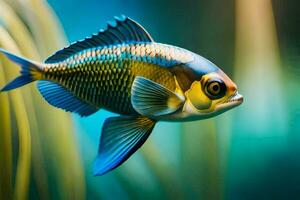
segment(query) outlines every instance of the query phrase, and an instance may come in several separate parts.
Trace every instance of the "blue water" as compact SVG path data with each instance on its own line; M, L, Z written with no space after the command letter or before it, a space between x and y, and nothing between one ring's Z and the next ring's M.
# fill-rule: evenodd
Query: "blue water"
M299 80L292 76L283 78L284 88L283 95L277 96L267 90L259 96L255 96L255 91L249 91L250 86L241 85L241 93L246 95L244 104L240 107L213 120L207 120L198 124L188 123L184 126L199 127L199 134L195 135L195 141L190 141L192 151L187 153L189 159L196 155L196 160L187 160L193 170L189 176L183 177L181 173L184 165L182 155L182 141L188 133L183 133L181 123L160 123L156 126L150 139L156 149L163 158L163 162L172 168L175 173L175 179L180 181L191 199L205 196L208 183L204 183L199 180L207 174L218 172L219 168L224 174L221 180L216 180L225 188L221 195L228 199L300 199L300 170L299 147L300 143L299 110L299 93ZM201 54L217 63L221 63L225 72L233 76L232 70L234 46L233 5L224 8L216 1L212 1L210 9L201 10L201 5L208 4L203 1L155 1L122 0L100 1L92 0L88 1L76 0L48 0L59 18L70 42L82 39L106 27L106 22L113 19L113 16L124 14L140 22L150 33L156 41L162 42L184 47ZM115 115L102 110L88 118L81 118L75 115L73 117L76 124L76 133L78 144L86 173L88 198L123 199L129 198L123 182L121 182L118 173L123 173L123 181L130 178L133 183L124 183L130 185L139 186L136 191L138 197L148 197L159 198L164 197L160 181L155 175L139 151L127 162L114 172L102 177L92 178L92 164L97 152L101 128L105 118ZM217 155L221 157L215 170L207 168L210 158L200 159L198 157L205 155L202 151L211 148L205 141L200 141L204 137L202 132L209 123L217 123ZM199 175L193 165L197 165L203 174ZM210 182L215 180L206 177ZM245 74L245 79L250 74ZM185 178L190 176L191 180Z

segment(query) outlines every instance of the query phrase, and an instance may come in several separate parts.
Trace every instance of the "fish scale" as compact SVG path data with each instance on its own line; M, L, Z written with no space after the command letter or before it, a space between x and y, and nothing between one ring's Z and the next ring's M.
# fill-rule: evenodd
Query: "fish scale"
M155 43L138 43L132 44L112 45L108 47L91 48L78 53L67 59L58 63L52 63L45 66L45 71L43 79L53 81L58 83L66 88L83 100L97 107L104 107L111 111L127 115L136 114L131 104L130 98L131 86L136 76L142 76L161 84L173 91L175 90L175 83L173 74L167 68L170 64L182 63L192 59L189 52L173 46Z

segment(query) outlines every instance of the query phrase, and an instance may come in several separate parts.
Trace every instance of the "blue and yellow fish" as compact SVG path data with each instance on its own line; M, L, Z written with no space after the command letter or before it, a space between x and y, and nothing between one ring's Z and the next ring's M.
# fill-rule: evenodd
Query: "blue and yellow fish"
M108 25L107 29L82 41L77 42L57 52L51 56L43 63L33 61L17 56L2 49L0 51L14 62L21 66L20 76L5 86L1 91L6 91L17 88L34 81L38 81L37 86L41 94L49 104L67 111L77 113L82 116L88 116L96 112L100 109L105 109L120 114L120 116L107 118L102 128L98 153L94 167L94 175L102 175L119 166L141 147L147 139L158 121L188 121L205 119L222 113L242 103L243 98L237 91L237 87L226 74L214 64L201 56L187 50L174 46L155 42L141 25L129 18L123 16Z

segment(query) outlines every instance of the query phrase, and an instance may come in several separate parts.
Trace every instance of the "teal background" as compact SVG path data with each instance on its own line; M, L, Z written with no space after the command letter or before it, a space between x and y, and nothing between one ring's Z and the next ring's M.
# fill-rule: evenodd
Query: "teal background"
M105 199L132 198L156 198L183 197L191 199L212 199L216 198L235 199L293 199L300 198L299 122L300 118L299 99L299 29L297 23L299 19L295 7L299 4L295 1L284 2L280 1L273 1L273 8L276 25L280 56L276 57L278 67L270 66L264 72L259 69L264 67L264 61L253 62L259 66L251 68L248 63L243 66L237 66L238 61L236 49L235 26L236 20L235 1L167 1L121 1L79 1L69 0L61 1L49 0L51 4L59 17L70 41L75 41L89 35L106 26L106 21L111 20L114 15L124 14L138 21L146 28L156 41L183 47L198 53L211 60L218 65L235 80L240 87L240 93L245 95L245 103L241 106L218 117L201 122L183 123L158 123L150 139L161 163L156 163L162 172L172 176L162 181L145 160L141 151L137 153L118 169L102 177L91 177L91 170L92 161L96 154L101 125L106 117L112 115L104 111L84 119L74 116L78 128L77 133L78 144L81 150L81 155L84 160L88 187L87 197L100 197ZM248 52L250 59L244 58L242 63L251 62L252 52ZM215 132L209 127L215 125ZM248 70L242 68L249 66Z
M37 92L34 84L30 84L17 90L0 94L0 199L136 199L194 199L213 200L226 199L230 200L253 199L257 200L300 199L300 67L300 29L299 2L295 0L286 1L274 0L210 0L143 0L85 0L5 0L0 2L0 47L38 61L46 59L50 54L63 47L65 39L58 23L59 21L69 43L80 40L107 27L106 23L114 17L124 14L141 23L157 42L165 43L185 48L201 55L215 63L238 85L239 91L244 97L244 104L221 115L208 120L182 123L173 123L159 122L149 138L139 151L118 168L103 176L94 177L92 172L94 160L97 154L101 128L105 118L116 115L102 110L91 116L83 118L48 105ZM0 87L17 75L19 68L0 55Z

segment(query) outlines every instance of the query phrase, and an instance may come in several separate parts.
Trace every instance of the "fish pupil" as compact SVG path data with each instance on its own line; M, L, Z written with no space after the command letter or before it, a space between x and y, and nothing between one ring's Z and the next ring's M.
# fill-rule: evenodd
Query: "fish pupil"
M216 84L214 85L213 85L212 89L216 92L218 92L219 88L220 87Z

